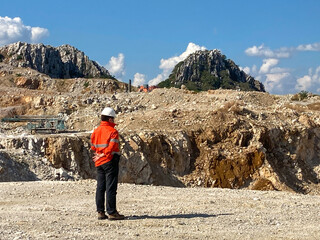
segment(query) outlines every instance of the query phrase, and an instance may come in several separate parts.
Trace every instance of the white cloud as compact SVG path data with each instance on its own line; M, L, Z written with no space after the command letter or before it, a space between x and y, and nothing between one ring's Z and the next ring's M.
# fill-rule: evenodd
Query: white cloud
M313 71L311 67L309 70L309 71L308 75L306 75L298 79L297 78L295 89L299 91L303 91L301 90L307 91L311 91L315 89L318 89L315 91L319 92L320 80L320 65L319 68L318 66L314 72Z
M205 50L207 49L203 46L200 46L190 42L187 47L185 51L181 54L179 56L175 56L167 59L161 59L159 68L162 69L162 73L157 75L158 76L149 81L149 85L156 85L160 82L167 79L176 64L185 59L191 54L199 50Z
M48 30L43 28L37 27L32 27L31 30L31 40L34 44L34 42L39 42L40 40L41 39L47 36L48 36Z
M241 70L245 72L247 74L253 76L257 76L258 74L257 66L255 65L254 64L251 68L247 66L243 68L244 67L239 67L240 69Z
M312 78L310 76L306 75L301 78L297 79L297 83L295 87L298 91L306 90L311 87L312 82Z
M289 72L292 70L288 68L273 67L275 68L271 68L270 71L270 73L280 73Z
M164 71L163 73L156 75L158 76L149 81L149 85L152 86L154 86L163 81L167 79L170 74L170 71Z
M302 44L296 47L283 47L279 49L273 50L272 50L268 47L264 46L264 44L259 45L261 46L256 46L250 47L245 50L245 53L249 56L257 56L267 58L287 58L291 57L292 53L296 51L320 51L320 42L316 42L318 43L306 44Z
M272 50L268 47L265 47L263 43L262 45L258 46L254 46L249 48L245 50L245 53L249 56L256 56L268 58L287 58L291 56L292 50L292 49L285 47L276 50Z
M136 73L134 76L134 79L132 85L135 86L140 86L144 84L145 82L145 77L146 77L145 75L140 73Z
M266 58L268 59L263 59L263 62L258 72L258 67L255 65L252 66L251 69L248 67L243 68L243 70L247 69L247 71L249 71L251 76L252 76L257 80L263 83L265 87L266 91L276 93L283 93L284 91L294 87L294 85L291 74L291 69L284 68L278 67L275 65L279 64L279 59L273 58Z
M273 91L282 92L285 80L290 77L290 73L286 72L282 73L274 73L266 74L266 79L264 83L265 89L270 92L271 91Z
M250 71L251 71L250 67L243 67L245 68L239 67L239 69L243 71L247 74L250 75Z
M253 74L257 74L258 73L257 68L256 64L255 66L254 64L251 69L251 73Z
M191 54L199 50L205 50L207 49L203 46L200 46L190 42L187 47L186 51L181 54L181 55L169 58L170 59L161 59L159 68L164 70L169 69L171 69L172 70L176 64L185 59Z
M243 68L248 72L256 79L260 81L265 85L265 89L274 93L284 93L293 92L297 90L315 91L320 92L320 66L314 71L310 68L308 74L297 79L297 78L292 75L293 69L277 67L280 58L286 58L290 57L294 52L301 51L320 51L320 42L309 44L302 44L298 46L294 47L284 47L274 50L270 49L270 48L263 45L258 46L254 46L246 49L245 52L248 56L257 56L265 58L259 70L259 72L253 71L253 66L252 68L248 67Z
M297 48L298 51L320 51L320 43L318 42L319 43L307 44L303 45L299 45Z
M125 57L123 53L119 53L117 57L112 56L109 62L105 67L107 68L110 73L111 74L117 78L117 79L122 80L122 78L125 74L125 63L124 61Z
M263 62L262 66L260 68L259 73L261 74L265 74L269 72L271 68L279 63L279 60L278 59L270 58L268 59L264 59Z
M48 29L37 27L33 27L24 25L21 19L22 18L17 17L13 18L5 17L1 17L0 15L0 46L8 44L19 41L35 43L39 42L41 39L46 37L50 34L49 33Z

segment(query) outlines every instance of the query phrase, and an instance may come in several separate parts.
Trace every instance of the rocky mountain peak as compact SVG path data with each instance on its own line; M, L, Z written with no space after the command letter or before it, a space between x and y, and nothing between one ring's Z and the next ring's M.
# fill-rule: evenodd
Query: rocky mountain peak
M106 69L90 59L81 51L74 47L67 44L55 48L49 45L39 44L32 44L20 42L17 42L0 48L0 60L15 67L28 67L48 75L53 78L66 78L89 77L104 77L111 78L111 76Z
M199 91L204 90L211 90L220 88L227 89L234 89L265 92L263 84L241 70L232 60L228 59L219 50L215 49L213 50L199 50L188 56L187 58L176 65L168 79L160 83L158 87L176 87L180 88L183 84L190 90L195 90Z

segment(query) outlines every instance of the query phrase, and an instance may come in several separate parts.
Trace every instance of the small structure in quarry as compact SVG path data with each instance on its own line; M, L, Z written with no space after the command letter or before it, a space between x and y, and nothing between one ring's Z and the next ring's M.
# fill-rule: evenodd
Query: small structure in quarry
M62 117L56 116L22 116L16 115L16 116L9 118L2 118L1 121L4 122L28 122L26 126L27 129L31 131L33 134L38 132L42 132L57 133L66 131L66 128L65 121Z

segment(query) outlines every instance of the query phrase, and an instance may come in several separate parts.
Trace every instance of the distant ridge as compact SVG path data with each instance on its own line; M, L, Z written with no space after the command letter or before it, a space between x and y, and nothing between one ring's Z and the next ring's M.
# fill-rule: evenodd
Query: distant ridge
M84 77L91 78L89 77L102 78L113 78L106 69L88 58L83 52L72 46L68 45L63 45L56 48L48 45L40 44L30 44L21 42L17 42L0 48L0 63L1 61L16 67L28 67L48 75L53 78L71 78Z

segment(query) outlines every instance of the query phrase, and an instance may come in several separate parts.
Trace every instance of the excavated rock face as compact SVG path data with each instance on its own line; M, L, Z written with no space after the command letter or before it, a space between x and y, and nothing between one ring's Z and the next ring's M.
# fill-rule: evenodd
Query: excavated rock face
M129 183L162 185L175 186L195 186L233 188L247 188L257 190L285 190L306 193L310 191L310 185L318 185L320 180L319 143L320 131L315 127L308 127L301 131L294 129L271 128L257 125L253 125L240 121L227 121L225 125L220 127L213 127L186 132L182 131L165 132L144 131L137 133L122 133L120 138L121 154L119 181ZM0 156L0 181L47 179L69 179L94 178L96 173L90 150L89 133L73 134L74 135L62 134L58 136L43 135L14 138L0 138L0 149L4 149Z
M177 64L168 79L158 85L161 87L176 87L180 88L182 86L187 88L190 90L206 90L222 88L227 89L233 89L257 91L265 91L263 84L247 74L238 67L232 60L228 59L217 50L196 51L195 53L191 54L183 61Z
M319 184L320 180L320 164L319 159L320 155L319 153L320 147L319 140L320 132L318 127L306 126L302 129L297 128L291 129L287 129L275 128L261 133L260 137L260 141L266 149L266 153L268 157L268 162L279 180L278 181L283 183L291 189L302 192L308 192L307 188L303 187L304 183Z
M27 136L16 138L12 138L0 139L0 149L5 149L9 151L0 153L0 181L32 180L41 179L60 179L63 172L65 179L95 178L96 173L90 149L89 134L77 134L73 136L62 135L60 136ZM175 136L170 136L145 132L145 133L126 135L121 136L122 153L120 165L120 171L119 178L121 182L144 184L152 184L174 186L185 186L182 182L177 179L176 175L180 176L190 172L190 162L191 154L189 138L185 133L179 133ZM8 172L14 173L8 176ZM30 174L26 174L27 169Z
M124 135L121 140L122 144L121 170L120 173L121 180L125 182L145 184L150 184L174 186L184 186L184 184L178 177L189 173L191 169L191 160L193 156L193 144L190 140L189 136L184 132L177 132L174 134L168 134L149 132L143 132L136 134Z
M1 63L2 62L9 64L15 67L26 67L34 69L41 73L46 74L53 78L66 78L89 77L105 77L110 78L111 76L107 70L88 58L84 53L69 45L63 45L56 48L41 44L31 44L18 42L0 48Z
M0 153L0 166L2 169L3 173L11 172L11 175L5 174L0 174L0 181L36 180L37 179L51 180L58 179L66 179L95 178L94 164L93 161L89 161L91 157L88 136L79 135L75 137L70 136L60 137L54 136L44 137L40 136L36 137L28 136L23 136L19 138L14 138L0 139L0 149L7 149L10 151L6 152ZM33 173L32 178L24 173L27 168L30 173ZM23 164L24 168L19 167Z

